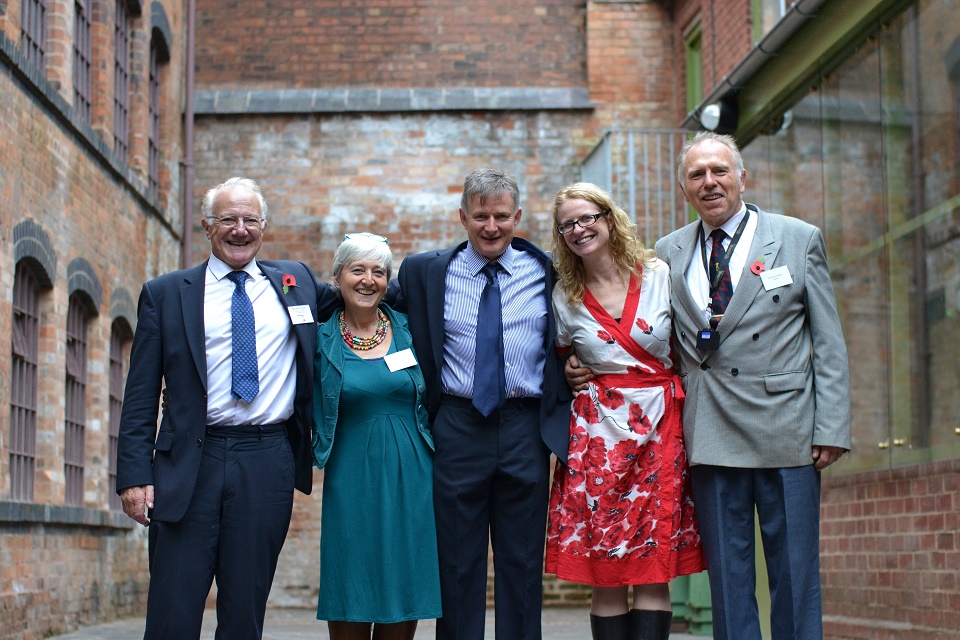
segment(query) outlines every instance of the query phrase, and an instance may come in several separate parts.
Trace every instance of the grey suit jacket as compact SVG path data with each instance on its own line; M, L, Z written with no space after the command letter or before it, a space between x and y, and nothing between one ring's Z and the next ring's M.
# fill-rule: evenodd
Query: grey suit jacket
M675 338L686 395L682 421L689 463L746 468L794 467L812 464L811 449L814 444L850 448L850 394L847 356L826 260L824 241L819 229L798 219L765 213L751 205L746 205L759 219L747 262L728 307L717 328L722 340L717 351L699 351L696 347L698 334L706 325L704 310L694 303L684 274L698 247L699 220L663 237L655 246L658 256L670 265ZM749 266L762 256L767 270L786 265L794 283L767 291Z

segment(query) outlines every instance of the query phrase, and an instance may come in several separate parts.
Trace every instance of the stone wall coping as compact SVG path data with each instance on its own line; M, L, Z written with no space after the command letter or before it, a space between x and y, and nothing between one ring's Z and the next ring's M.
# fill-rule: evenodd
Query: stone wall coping
M114 511L75 507L6 501L0 501L0 524L7 525L14 523L71 526L117 529L132 529L138 525L121 511Z
M588 110L594 108L587 88L546 88L530 87L508 88L478 87L472 88L308 89L246 90L216 90L195 92L195 114L200 115L306 113L474 111L507 110Z

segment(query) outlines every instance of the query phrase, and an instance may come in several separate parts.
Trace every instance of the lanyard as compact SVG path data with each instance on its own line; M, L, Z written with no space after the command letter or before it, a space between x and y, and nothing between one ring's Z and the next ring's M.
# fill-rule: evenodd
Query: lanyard
M700 247L703 265L709 282L709 299L712 300L718 289L729 264L731 257L744 230L751 211L748 208L741 222L738 226L726 250L723 258L717 266L717 270L712 280L710 280L710 270L706 253L704 232L702 221L699 230Z

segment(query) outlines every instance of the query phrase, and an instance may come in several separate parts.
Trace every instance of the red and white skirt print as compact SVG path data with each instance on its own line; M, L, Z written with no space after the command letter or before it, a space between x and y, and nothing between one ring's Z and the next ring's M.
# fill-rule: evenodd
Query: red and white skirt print
M692 496L680 420L683 395L678 378L669 373L656 375L631 366L631 373L599 375L572 403L568 465L557 463L551 492L548 526L546 572L556 574L560 579L604 587L667 582L675 577L699 572L705 569Z

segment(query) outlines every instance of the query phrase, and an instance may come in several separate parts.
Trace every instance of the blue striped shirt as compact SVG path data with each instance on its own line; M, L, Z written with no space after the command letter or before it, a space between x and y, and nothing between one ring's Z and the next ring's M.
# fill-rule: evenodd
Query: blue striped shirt
M544 267L536 257L509 246L498 261L502 268L498 275L501 292L506 388L507 398L541 396L545 360L544 339L548 321L546 304ZM444 393L467 398L472 398L475 360L477 314L481 295L487 279L481 270L488 260L479 255L468 242L467 247L451 260L446 275L446 291L444 309L444 360L441 376Z

